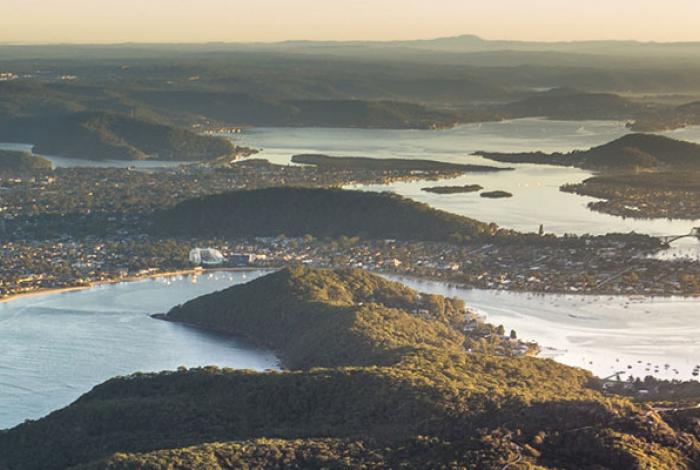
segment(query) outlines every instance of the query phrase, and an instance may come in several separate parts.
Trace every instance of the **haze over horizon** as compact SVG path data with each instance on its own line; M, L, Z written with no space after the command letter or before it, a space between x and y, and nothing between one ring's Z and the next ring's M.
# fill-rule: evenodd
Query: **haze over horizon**
M516 0L496 0L478 3L455 0L437 0L429 3L416 0L344 0L329 2L310 0L262 0L254 3L237 0L183 0L177 3L160 0L145 2L125 0L118 3L101 0L5 0L0 7L0 43L28 44L55 43L125 43L273 42L288 40L393 40L424 39L472 34L488 39L535 41L625 40L667 42L700 41L695 20L700 16L700 2L692 0L669 0L662 4L656 0L594 0L584 3L555 0L535 0L526 3Z

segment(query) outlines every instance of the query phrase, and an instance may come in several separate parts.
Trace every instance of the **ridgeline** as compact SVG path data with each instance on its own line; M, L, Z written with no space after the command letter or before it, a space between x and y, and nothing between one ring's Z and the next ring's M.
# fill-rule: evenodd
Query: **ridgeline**
M436 241L461 241L489 237L497 233L506 233L495 226L434 209L428 206L394 194L342 190L280 187L246 191L237 191L184 201L171 209L162 211L154 216L154 227L159 232L173 234L244 237L251 236L303 236L308 234L318 237L359 236L372 239L390 239Z
M238 148L229 141L223 138L199 135L189 130L158 123L149 120L135 119L122 114L87 112L81 112L64 115L21 118L4 122L0 121L0 139L33 143L35 152L50 155L58 155L73 158L95 160L148 160L189 161L210 160L239 153L247 155L254 153L251 149Z
M600 170L650 169L654 168L675 169L700 169L700 145L691 142L681 141L658 135L650 134L628 134L609 143L586 150L579 150L568 153L553 153L549 154L541 152L517 153L507 153L477 152L477 154L495 161L509 163L529 163L568 166Z
M635 405L623 398L605 397L596 390L598 383L588 372L537 358L494 354L496 341L509 343L486 324L470 329L469 314L460 301L439 296L427 296L359 270L332 271L291 268L178 306L164 318L252 338L275 349L290 371L259 373L208 368L116 378L96 387L73 404L38 421L26 423L0 434L0 469L80 469L238 468L255 465L269 468L435 468L503 469L513 463L530 468L644 468L665 469L696 468L700 446L694 436L670 425L658 413Z

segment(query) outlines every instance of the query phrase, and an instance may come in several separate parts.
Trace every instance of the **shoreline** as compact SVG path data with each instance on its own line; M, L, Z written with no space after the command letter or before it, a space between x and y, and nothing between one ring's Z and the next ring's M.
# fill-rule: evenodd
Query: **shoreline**
M658 299L675 299L696 300L700 299L700 294L679 295L675 294L656 294L632 293L622 294L599 292L574 292L556 289L545 291L540 290L485 288L451 281L446 279L424 276L418 276L397 272L378 270L370 270L368 271L387 278L403 278L418 281L441 283L448 287L469 290L492 291L513 294L526 294L541 296L604 297L611 297L636 300L641 299L652 301ZM118 284L124 282L129 283L174 276L187 276L197 274L225 272L275 271L290 265L262 267L245 267L195 268L158 272L141 276L132 276L92 282L88 284L35 290L11 295L0 298L0 305L25 298L54 295L65 293L77 292L103 286ZM339 269L338 267L318 266L322 269Z
M251 267L247 268L226 268L198 269L196 268L154 273L142 276L133 276L92 282L85 285L81 285L53 288L41 289L15 294L0 298L0 305L25 298L55 295L65 293L77 292L102 286L113 285L125 282L129 283L174 276L184 276L203 273L224 272L241 272L265 270L274 270L280 268L262 268Z

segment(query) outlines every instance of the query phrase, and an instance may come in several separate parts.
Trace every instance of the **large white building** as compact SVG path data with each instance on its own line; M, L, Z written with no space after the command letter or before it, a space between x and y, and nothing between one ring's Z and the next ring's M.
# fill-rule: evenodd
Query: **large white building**
M211 248L193 248L189 254L189 259L191 263L195 265L216 266L221 265L226 262L226 259L219 250Z

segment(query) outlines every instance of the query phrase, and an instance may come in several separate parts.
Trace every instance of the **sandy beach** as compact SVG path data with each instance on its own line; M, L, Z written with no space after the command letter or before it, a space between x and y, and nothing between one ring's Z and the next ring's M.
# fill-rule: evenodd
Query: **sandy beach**
M215 268L209 269L197 268L154 273L141 276L131 276L99 281L94 282L84 285L55 288L45 289L38 289L26 292L15 294L0 298L0 304L11 302L19 299L81 291L105 285L110 285L125 282L134 282L165 277L182 276L197 274L220 272L235 272L258 271L262 268ZM266 269L278 269L276 268L263 268Z

